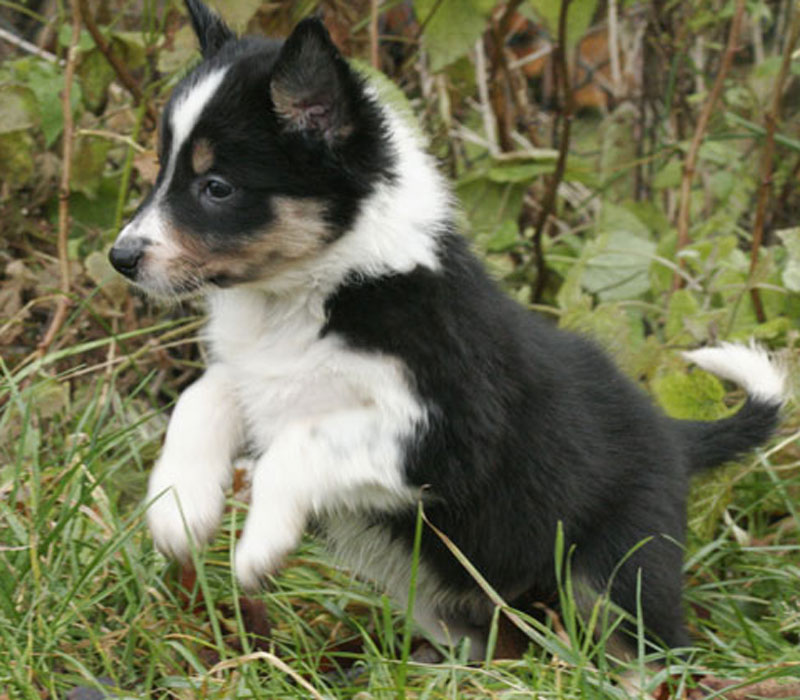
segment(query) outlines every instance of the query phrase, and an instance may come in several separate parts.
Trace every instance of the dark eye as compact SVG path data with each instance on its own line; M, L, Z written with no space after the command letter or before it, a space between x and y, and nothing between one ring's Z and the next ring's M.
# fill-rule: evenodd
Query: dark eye
M204 194L213 200L219 201L226 199L232 195L234 191L234 187L222 179L216 178L212 178L207 181L203 189Z

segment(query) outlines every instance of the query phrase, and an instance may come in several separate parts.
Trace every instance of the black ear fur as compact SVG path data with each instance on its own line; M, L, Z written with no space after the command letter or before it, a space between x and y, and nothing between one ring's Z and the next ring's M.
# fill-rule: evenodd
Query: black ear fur
M194 31L198 38L203 58L209 58L216 54L222 46L228 41L235 38L235 34L216 13L211 10L200 0L185 0Z
M276 61L270 87L270 92L275 112L288 131L302 132L312 137L319 137L331 144L346 138L353 130L353 109L350 97L353 77L345 60L333 43L322 22L315 18L309 18L300 22L284 44Z

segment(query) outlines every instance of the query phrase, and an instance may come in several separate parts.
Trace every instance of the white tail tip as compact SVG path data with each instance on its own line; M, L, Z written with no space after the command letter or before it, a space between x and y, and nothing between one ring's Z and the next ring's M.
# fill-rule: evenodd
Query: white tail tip
M723 343L718 346L702 348L682 353L685 358L707 371L736 383L744 388L750 397L760 402L779 404L785 400L786 377L784 370L771 361L767 351L754 343L747 345L731 343Z

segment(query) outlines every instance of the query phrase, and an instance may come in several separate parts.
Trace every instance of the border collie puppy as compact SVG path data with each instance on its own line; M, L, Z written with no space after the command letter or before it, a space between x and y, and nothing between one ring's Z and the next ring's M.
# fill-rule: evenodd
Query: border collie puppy
M714 423L667 419L590 341L555 328L504 296L456 230L452 194L411 128L348 63L317 19L303 20L285 42L237 36L199 0L186 0L204 59L175 89L163 115L160 137L161 170L152 192L120 234L109 256L115 268L148 293L171 298L207 297L211 362L204 375L180 396L150 481L148 523L158 549L180 560L213 537L221 519L234 456L248 448L256 453L250 509L235 555L236 576L250 590L278 568L312 523L336 558L359 575L382 585L402 603L407 600L417 501L422 497L427 518L447 534L505 599L552 601L556 592L554 548L560 522L576 585L636 614L639 581L641 610L650 641L672 647L688 644L681 609L681 566L689 476L735 457L768 439L783 397L783 376L757 348L730 345L688 352L689 360L745 387L750 396L736 415ZM415 616L437 641L469 636L473 657L482 656L493 606L433 532L426 531L422 540Z

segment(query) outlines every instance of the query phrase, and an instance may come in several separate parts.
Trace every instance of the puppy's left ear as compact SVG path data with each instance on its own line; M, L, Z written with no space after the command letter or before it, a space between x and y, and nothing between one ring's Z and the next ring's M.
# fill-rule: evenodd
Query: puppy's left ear
M322 139L331 146L345 139L354 129L352 92L355 80L346 61L333 43L322 22L314 18L309 18L300 22L284 44L274 66L270 87L270 93L275 112L287 131L303 133L313 139Z
M235 34L216 13L211 10L200 0L185 0L194 31L198 39L203 57L207 59L215 55L226 42L235 38Z

